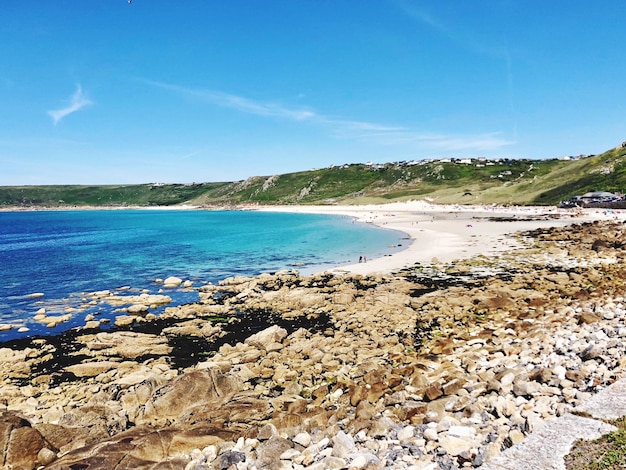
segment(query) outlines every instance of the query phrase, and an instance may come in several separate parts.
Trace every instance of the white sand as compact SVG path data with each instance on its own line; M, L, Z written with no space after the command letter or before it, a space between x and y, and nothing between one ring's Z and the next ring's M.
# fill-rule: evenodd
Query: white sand
M406 249L396 253L362 263L338 267L332 270L365 274L378 272L389 273L419 263L428 264L434 261L447 262L470 257L479 254L489 255L508 250L517 246L517 242L511 235L516 232L539 228L563 226L592 220L626 218L626 213L596 209L577 211L545 207L512 207L435 205L420 201L375 205L347 206L294 206L262 207L257 210L280 212L338 214L354 217L359 221L405 232L410 240L405 240ZM511 221L492 221L492 217L507 217ZM535 219L542 216L546 219Z

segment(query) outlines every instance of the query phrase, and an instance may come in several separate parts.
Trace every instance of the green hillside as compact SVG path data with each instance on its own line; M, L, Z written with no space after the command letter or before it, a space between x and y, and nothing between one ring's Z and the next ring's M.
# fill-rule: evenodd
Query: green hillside
M280 175L251 177L244 181L215 183L84 186L0 186L0 206L47 207L82 206L168 206L186 204L219 206L249 204L322 204L337 203L348 204L371 203L425 198L435 203L553 205L572 196L595 190L626 192L626 148L619 146L600 155L571 160L555 159L540 160L522 159L484 159L401 162L376 165L352 164Z

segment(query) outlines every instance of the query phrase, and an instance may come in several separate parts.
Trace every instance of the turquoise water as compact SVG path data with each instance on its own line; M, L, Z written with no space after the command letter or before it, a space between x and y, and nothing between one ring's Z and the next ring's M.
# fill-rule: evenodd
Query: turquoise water
M125 285L133 291L158 292L161 286L154 279L172 276L194 280L196 285L236 275L250 276L286 269L296 269L303 273L309 273L344 264L355 263L362 254L370 258L388 254L402 244L402 233L353 222L351 218L339 216L242 211L121 210L117 211L72 211L0 212L0 266L3 278L0 284L0 323L14 325L10 331L0 333L0 341L26 335L58 333L59 329L82 325L89 310L73 315L71 321L51 330L31 320L36 311L43 306L49 314L63 313L67 308L81 304L81 293L115 289ZM198 294L180 291L168 292L177 304L194 301ZM99 309L96 315L113 317L116 313ZM28 297L34 293L43 293L45 297L37 298ZM17 333L19 326L29 328L27 332Z

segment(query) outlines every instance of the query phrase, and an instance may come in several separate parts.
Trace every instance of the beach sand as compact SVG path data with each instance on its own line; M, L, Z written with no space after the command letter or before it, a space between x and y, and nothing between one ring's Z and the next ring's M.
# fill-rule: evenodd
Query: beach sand
M520 207L437 205L419 201L409 201L377 205L341 206L271 206L258 208L263 211L335 214L353 217L360 222L369 223L388 229L397 230L406 233L405 249L380 258L369 259L364 252L367 262L337 267L331 270L335 272L345 271L360 274L391 273L416 264L444 263L467 258L480 254L488 256L516 248L519 243L512 235L517 232L549 227L557 227L596 220L625 218L626 214L600 209L571 210L552 207Z

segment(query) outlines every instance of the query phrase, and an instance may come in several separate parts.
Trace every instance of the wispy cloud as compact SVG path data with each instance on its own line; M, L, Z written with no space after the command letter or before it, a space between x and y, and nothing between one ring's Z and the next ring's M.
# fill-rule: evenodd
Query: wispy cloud
M395 3L400 10L414 20L431 28L439 34L451 41L459 47L472 53L497 59L506 60L509 53L507 47L499 44L493 44L489 41L485 42L479 38L478 30L459 26L467 26L465 25L459 25L451 26L424 9L412 3L402 0L396 0Z
M149 85L172 91L186 98L209 104L232 109L245 113L250 114L312 124L329 128L332 135L341 139L353 139L372 142L385 145L392 145L414 143L422 146L439 150L490 150L514 144L515 142L505 139L501 133L496 132L473 135L456 135L424 132L402 126L397 126L365 121L352 120L333 117L306 108L290 108L280 104L263 102L215 90L190 88L178 85L154 81L144 80Z
M446 38L457 46L471 53L504 63L508 94L509 106L513 122L516 116L514 97L513 62L510 50L505 39L501 38L491 38L491 39L475 27L473 29L467 25L456 25L452 26L433 15L427 10L405 0L393 0L394 4L409 17L417 22L430 28L440 35ZM517 134L517 125L513 123L513 134L515 139ZM479 138L476 142L491 142L489 138L484 140Z
M372 132L359 134L341 133L337 137L350 138L356 138L367 141L389 145L412 144L423 148L444 151L483 151L496 150L517 143L513 140L507 139L502 132L495 132L475 134L454 134L422 132L417 130L407 129L400 129L396 130L390 130L376 133Z
M78 84L76 90L70 100L70 104L62 109L48 111L48 113L52 118L55 125L61 120L68 115L73 113L89 105L94 103L86 97L83 92L82 87Z
M278 104L260 102L243 97L219 91L204 89L198 89L160 82L148 80L144 80L145 83L164 89L172 91L186 97L210 104L233 109L250 114L271 117L283 118L292 120L301 121L312 119L317 117L316 113L303 109L290 109Z

